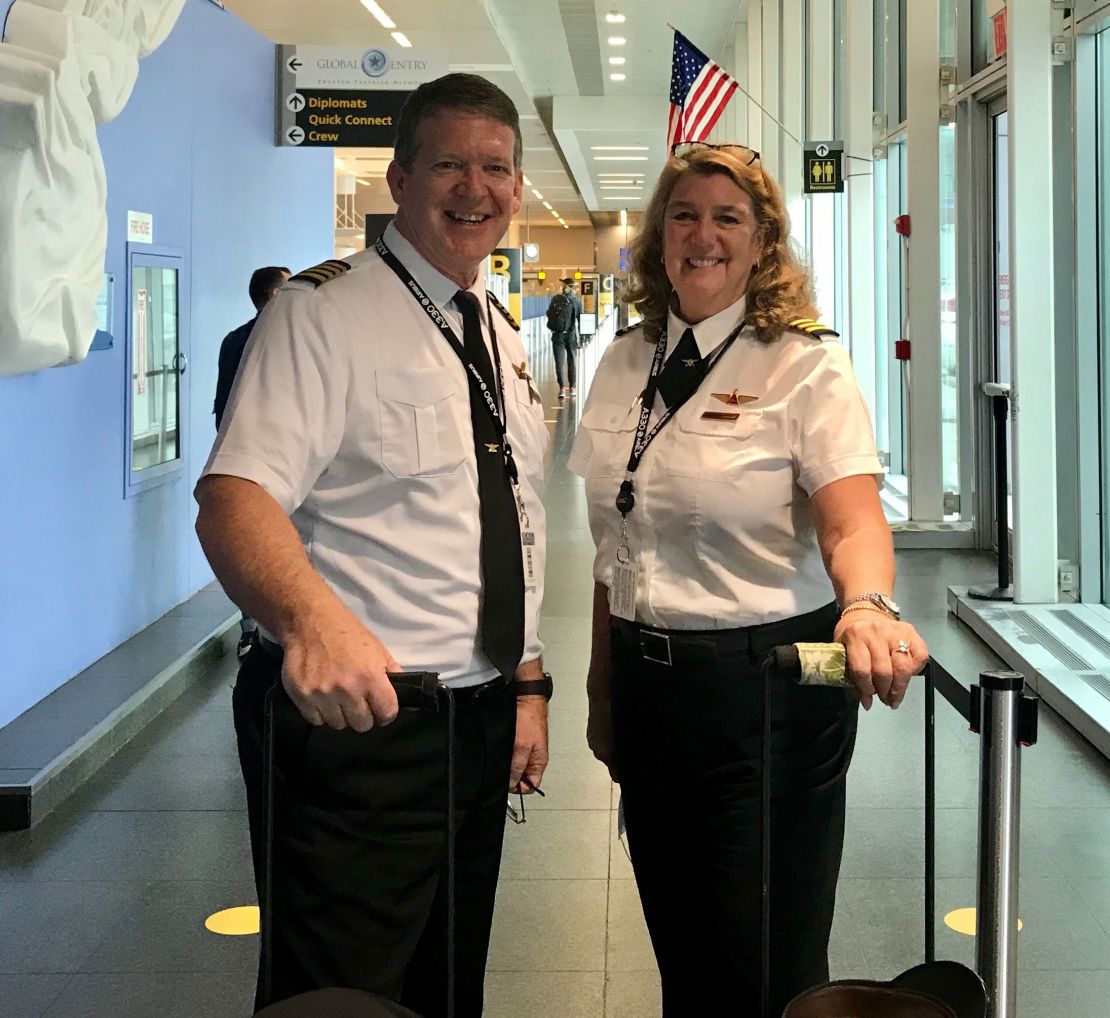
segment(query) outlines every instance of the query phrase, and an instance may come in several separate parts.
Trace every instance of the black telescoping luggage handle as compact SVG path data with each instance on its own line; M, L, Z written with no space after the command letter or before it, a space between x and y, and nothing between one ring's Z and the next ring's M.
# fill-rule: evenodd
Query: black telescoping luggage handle
M452 690L441 682L438 673L427 671L389 672L387 677L397 692L399 710L439 712L441 704L446 704L446 769L445 810L447 906L446 929L447 953L447 997L445 1013L448 1018L454 1016L455 952L455 789L455 702ZM270 941L271 922L274 794L273 790L274 752L274 704L281 683L274 683L264 697L263 771L264 823L264 871L262 883L266 899L260 903L265 912L260 916L260 944L264 998L268 1003L272 990L272 951Z
M772 680L787 680L803 685L829 687L850 687L852 683L847 670L843 645L836 643L798 643L774 647L764 661L761 697L761 794L760 817L761 865L761 1018L769 1018L770 982L770 879L771 735L770 684ZM927 963L935 960L935 680L930 661L926 661L921 673L925 679L925 908L924 925L925 956Z

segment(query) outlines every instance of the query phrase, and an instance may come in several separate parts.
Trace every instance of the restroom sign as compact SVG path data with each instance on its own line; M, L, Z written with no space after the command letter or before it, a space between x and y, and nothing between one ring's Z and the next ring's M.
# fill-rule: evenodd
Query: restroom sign
M844 193L843 158L843 142L807 142L804 147L803 183L803 193L809 194L832 193Z

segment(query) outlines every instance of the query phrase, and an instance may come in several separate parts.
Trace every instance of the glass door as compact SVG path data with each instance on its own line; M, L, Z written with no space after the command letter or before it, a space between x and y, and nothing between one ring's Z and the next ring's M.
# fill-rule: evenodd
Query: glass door
M126 388L127 432L125 442L126 494L132 494L168 480L183 470L185 461L186 377L187 368L185 306L183 298L184 259L176 252L137 245L129 249L128 282L128 383Z
M988 109L990 124L990 165L991 169L990 242L989 365L988 379L1006 386L1012 385L1011 343L1009 165L1008 112L1005 97L992 102ZM992 409L988 400L987 421L991 422L981 435L980 452L989 467L993 491L996 466L994 421ZM1007 517L1012 530L1012 455L1007 454L1006 461ZM990 505L990 531L993 546L997 548L998 508L993 498ZM981 393L978 398L987 400Z
M1098 226L1098 302L1099 310L1098 339L1101 483L1102 601L1110 604L1110 29L1096 36L1096 77L1095 102Z

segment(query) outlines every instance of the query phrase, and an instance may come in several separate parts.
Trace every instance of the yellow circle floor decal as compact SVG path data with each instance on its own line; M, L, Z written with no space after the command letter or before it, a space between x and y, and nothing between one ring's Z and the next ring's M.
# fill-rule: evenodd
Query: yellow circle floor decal
M953 910L945 915L944 921L947 926L956 932L973 937L976 933L976 908L970 907ZM1019 931L1023 929L1023 923L1019 918L1017 926Z
M228 936L235 936L258 935L260 928L260 918L258 906L241 906L223 910L212 914L205 920L205 927L212 933Z

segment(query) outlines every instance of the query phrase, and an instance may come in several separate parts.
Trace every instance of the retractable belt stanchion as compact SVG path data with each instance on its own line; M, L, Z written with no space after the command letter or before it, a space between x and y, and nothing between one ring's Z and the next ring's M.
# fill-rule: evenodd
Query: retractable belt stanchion
M996 539L998 555L998 585L983 584L970 587L967 593L970 597L983 600L1013 601L1013 589L1010 581L1008 459L1009 434L1008 430L1010 386L993 382L983 383L983 392L991 399L995 428L995 501Z
M925 954L927 964L952 965L935 962L935 707L938 678L945 680L941 691L982 740L980 755L979 828L977 852L977 915L976 970L986 989L986 1018L1014 1018L1016 1013L1020 792L1020 749L1036 744L1039 700L1026 692L1022 674L1006 671L984 671L969 693L931 661L924 667L925 689ZM844 648L837 644L799 644L775 649L765 665L761 829L763 853L763 1013L766 1018L769 981L769 880L770 812L769 683L773 677L791 679L804 685L847 685Z
M1024 692L1024 677L1018 673L1006 671L985 671L971 693L971 728L981 736L978 856L976 967L988 991L988 1018L1014 1018L1016 1012L1021 747L1035 745L1037 734L1038 699Z

